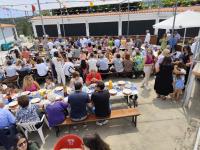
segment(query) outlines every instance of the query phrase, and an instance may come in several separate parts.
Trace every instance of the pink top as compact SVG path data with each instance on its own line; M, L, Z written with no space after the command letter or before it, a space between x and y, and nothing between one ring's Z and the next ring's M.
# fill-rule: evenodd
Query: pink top
M89 53L93 52L93 47L91 46L92 47L87 47L88 54Z
M25 91L29 91L32 92L37 91L37 87L34 83L30 86L32 87L27 87L26 86Z
M147 53L146 60L145 64L152 64L153 62L153 56L152 55L148 55Z

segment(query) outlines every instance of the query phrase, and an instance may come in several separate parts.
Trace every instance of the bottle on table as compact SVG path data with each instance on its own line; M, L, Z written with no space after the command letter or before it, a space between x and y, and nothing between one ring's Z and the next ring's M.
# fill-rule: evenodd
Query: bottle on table
M67 87L65 84L63 87L64 97L67 97L68 96Z
M112 80L109 80L109 85L108 86L109 90L113 88L113 85Z

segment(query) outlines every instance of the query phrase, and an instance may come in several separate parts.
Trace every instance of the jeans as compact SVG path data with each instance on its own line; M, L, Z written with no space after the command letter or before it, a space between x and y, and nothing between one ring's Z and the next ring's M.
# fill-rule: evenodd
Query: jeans
M15 136L17 132L16 127L15 125L12 125L7 128L1 129L0 130L0 144L3 145L6 150L12 150L14 146L15 142Z

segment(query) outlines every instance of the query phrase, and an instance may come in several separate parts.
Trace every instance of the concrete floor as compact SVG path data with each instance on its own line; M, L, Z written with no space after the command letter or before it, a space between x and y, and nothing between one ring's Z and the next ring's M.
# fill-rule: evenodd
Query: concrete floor
M183 140L186 131L188 126L187 120L184 112L182 108L180 103L176 103L169 100L163 101L157 99L155 93L153 89L154 80L152 77L151 82L150 81L152 89L148 91L140 88L141 79L133 80L132 78L131 81L135 82L138 87L139 91L139 96L138 100L139 104L138 109L141 111L142 115L138 117L138 124L137 128L133 127L130 122L130 118L119 119L115 120L111 120L107 125L99 127L94 123L89 123L85 129L81 124L76 130L71 129L70 133L77 134L82 136L88 133L92 133L96 132L100 134L103 139L109 144L112 150L147 150L173 150L177 149ZM43 150L52 150L54 143L59 139L55 136L55 132L52 130L48 130L45 126L44 130L44 134L46 139L46 143L40 148ZM112 100L112 108L121 107L126 107L126 103L120 103L120 100ZM30 138L37 141L41 143L39 136L35 133L31 133ZM60 137L65 134L69 133L68 128L66 127L62 127ZM123 79L126 80L131 80L129 79Z

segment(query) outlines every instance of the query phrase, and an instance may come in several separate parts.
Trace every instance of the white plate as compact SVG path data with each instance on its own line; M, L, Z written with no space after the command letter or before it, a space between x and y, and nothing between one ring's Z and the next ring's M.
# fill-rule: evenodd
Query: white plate
M113 89L109 90L109 93L112 95L116 95L117 94L117 90Z
M126 83L125 88L130 89L132 87L131 84L127 84Z
M28 91L25 91L20 94L22 95L28 95L32 92Z
M105 86L108 87L109 86L109 82L105 82Z
M13 107L18 105L18 101L12 101L14 102L10 102L8 105L9 107Z
M125 85L125 81L118 81L118 85Z
M30 95L33 96L37 95L38 92L36 91L33 92L32 91Z
M61 86L57 87L54 89L56 91L60 91L64 89L62 88L64 87Z
M42 100L39 98L35 98L31 100L31 103L34 104L40 102Z
M132 90L128 89L124 89L123 92L123 94L128 95L132 94Z

